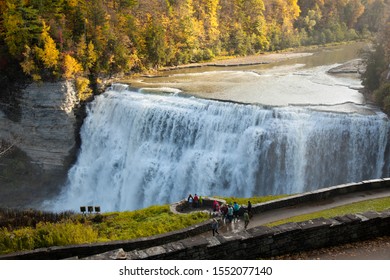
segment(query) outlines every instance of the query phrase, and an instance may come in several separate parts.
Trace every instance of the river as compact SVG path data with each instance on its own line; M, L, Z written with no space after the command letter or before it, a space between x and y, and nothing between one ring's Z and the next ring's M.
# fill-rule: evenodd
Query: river
M302 105L335 105L339 111L338 105L347 103L364 104L364 97L356 90L362 87L358 75L329 75L326 71L340 64L357 58L360 51L366 46L365 42L346 45L319 49L313 52L297 53L290 59L277 60L273 63L235 67L209 67L184 69L162 72L160 77L143 77L137 80L130 81L135 88L142 88L142 92L153 92L158 91L187 94L199 97L275 106ZM345 110L351 110L349 106L344 106Z
M87 117L81 131L82 145L78 160L69 173L69 180L58 198L46 203L45 207L51 210L76 210L83 205L100 205L103 211L130 210L181 200L191 193L206 196L230 196L249 197L259 195L299 193L333 185L389 176L388 148L389 122L387 116L374 107L366 104L364 98L358 90L362 86L356 75L330 75L327 71L339 64L356 58L361 44L328 48L277 63L237 67L206 67L165 71L156 77L144 77L132 80L130 86L120 84L114 85L89 105Z

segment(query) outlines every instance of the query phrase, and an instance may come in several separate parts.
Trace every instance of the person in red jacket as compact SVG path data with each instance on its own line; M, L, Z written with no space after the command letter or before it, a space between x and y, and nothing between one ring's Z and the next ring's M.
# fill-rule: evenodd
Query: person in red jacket
M196 193L194 196L193 202L194 200L194 207L197 208L199 207L199 198Z
M214 200L213 205L213 210L214 212L218 212L220 210L220 206L218 202L219 201Z

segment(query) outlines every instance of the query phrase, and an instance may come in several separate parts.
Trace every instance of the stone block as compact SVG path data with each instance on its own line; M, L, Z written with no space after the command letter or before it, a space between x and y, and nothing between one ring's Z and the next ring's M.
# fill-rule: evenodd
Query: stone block
M343 225L350 223L352 223L352 222L348 217L344 216L337 216L333 218L333 219Z
M135 260L139 259L139 256L136 251L130 251L132 252L127 252L127 259L130 260Z
M343 224L339 221L333 218L330 218L329 221L331 222L330 226L331 228L335 228Z
M289 234L297 231L301 231L301 227L296 223L292 222L293 223L288 223L276 226L275 228L274 226L275 233L274 235L282 234L283 233L288 232Z
M364 215L362 214L357 214L359 213L355 214L358 218L360 218L362 222L365 222L371 220Z
M180 242L173 242L169 243L165 245L164 246L165 249L167 253L180 251L185 249L186 247Z
M374 189L382 187L383 183L383 179L371 179L373 180L363 181L362 180L362 184L364 184L367 189Z
M297 223L301 228L303 231L307 231L308 230L313 229L317 230L322 227L329 227L332 225L332 221L328 219L323 218L319 218L315 219Z
M205 239L207 240L209 244L208 243L208 247L218 246L221 245L221 242L218 237L220 236L218 235L216 236L215 236L207 238Z
M382 186L385 187L390 187L390 178L383 178L382 182Z
M353 224L360 223L361 221L361 219L355 215L353 214L349 214L342 216L334 217L334 219L342 223L347 224Z
M134 250L130 252L127 252L127 259L135 260L136 259L147 259L148 257L148 255L142 250Z
M165 254L166 252L165 248L162 246L154 246L156 247L149 248L144 250L144 251L148 256L152 257L158 255Z
M358 216L361 218L365 217L364 218L372 220L373 219L379 219L383 216L379 213L374 211L369 211L362 213L362 214Z
M386 210L381 212L382 219L383 218L385 218L390 217L390 208Z
M180 241L186 249L187 248L202 247L202 246L205 247L209 244L207 240L202 238L187 238Z
M122 248L115 250L106 252L88 257L87 257L83 259L90 260L126 260L127 258L127 254Z
M259 227L252 228L247 230L247 233L253 237L253 238L257 238L270 236L274 234L274 230L271 228L263 226L259 226Z

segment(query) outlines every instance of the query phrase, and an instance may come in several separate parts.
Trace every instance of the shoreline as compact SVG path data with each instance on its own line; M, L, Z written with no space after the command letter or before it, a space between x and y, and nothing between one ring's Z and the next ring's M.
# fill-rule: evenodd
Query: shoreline
M345 45L352 44L358 42L362 42L365 40L359 40L357 41L351 41L321 45L302 46L283 50L266 52L262 53L244 56L230 57L226 58L222 56L223 57L216 57L209 61L192 63L185 64L173 66L164 66L159 69L151 70L157 72L161 72L184 69L207 67L233 67L257 65L266 64L276 63L291 59L314 55L313 54L317 51L321 49L328 48L334 48ZM139 73L140 76L147 75L148 71L144 73Z
M278 53L272 53L252 55L248 56L238 57L223 59L218 60L218 59L208 62L193 63L174 66L164 67L155 71L169 71L176 70L193 68L210 67L231 67L248 66L255 65L268 64L280 62L290 59L298 58L313 55L314 52L292 52Z

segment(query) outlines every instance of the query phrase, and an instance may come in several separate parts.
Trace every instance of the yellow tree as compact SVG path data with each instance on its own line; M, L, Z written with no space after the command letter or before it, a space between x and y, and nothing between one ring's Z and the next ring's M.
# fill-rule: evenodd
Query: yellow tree
M289 47L295 44L299 43L293 40L297 40L296 31L294 28L294 24L299 16L300 12L300 8L298 4L298 0L269 0L265 1L266 11L265 11L267 23L267 30L268 36L271 42L272 48L277 49Z
M31 46L29 44L25 44L24 47L23 58L20 64L24 73L29 75L35 80L41 80L43 75L50 78L57 77L58 73L58 68L60 56L60 52L58 50L54 41L50 36L48 32L49 28L42 20L42 31L38 39L37 43Z
M199 22L203 25L204 37L204 44L207 46L213 46L218 41L219 37L219 28L218 30L219 25L218 20L219 0L198 0L194 8L195 12L195 16Z
M35 46L35 50L37 55L37 58L41 61L42 61L44 67L48 68L55 72L57 70L58 62L60 56L60 52L58 50L54 41L50 36L49 34L49 30L50 28L46 25L44 21L42 23L43 27L42 32L40 38L42 47Z
M244 29L247 34L251 39L251 42L254 46L256 50L263 50L267 48L269 43L266 37L266 23L264 14L265 10L265 6L263 0L249 0L244 2L243 10L245 15L244 24Z
M187 63L195 59L195 54L200 48L201 42L204 42L204 31L203 24L195 17L194 0L177 0L168 2L172 2L168 13L167 14L169 21L164 20L167 32L166 33L166 39L170 46L175 51L169 56L174 57L171 63L179 63L177 64Z
M220 0L221 10L219 14L220 37L224 47L227 49L228 53L243 55L256 52L268 48L268 41L266 35L266 23L264 14L265 8L263 0Z
M295 20L299 17L300 13L300 8L298 4L298 0L270 0L266 1L265 0L266 8L267 21L271 21L275 20L280 27L285 31L289 31L293 29L293 25Z
M69 54L65 54L63 60L63 77L66 79L74 79L76 75L82 72L83 70L82 65L74 58Z

